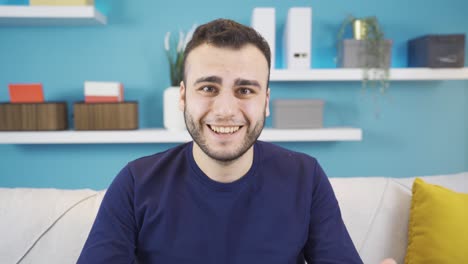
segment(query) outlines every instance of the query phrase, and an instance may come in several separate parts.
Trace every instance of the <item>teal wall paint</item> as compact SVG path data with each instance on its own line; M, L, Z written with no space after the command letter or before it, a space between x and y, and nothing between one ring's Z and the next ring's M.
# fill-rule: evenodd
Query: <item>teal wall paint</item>
M463 0L437 1L372 0L346 1L331 0L327 1L218 1L213 0L187 1L150 1L96 0L97 4L108 16L109 25L93 27L0 27L0 101L8 101L7 84L13 82L43 82L46 101L68 101L70 111L72 102L83 100L82 85L85 80L120 81L124 83L126 100L139 100L140 127L162 127L162 92L169 85L168 68L163 49L163 39L166 31L188 30L194 22L200 24L219 17L230 18L249 25L252 7L260 6L276 7L278 34L280 38L288 8L294 6L309 6L313 8L312 61L313 68L327 68L334 67L336 33L343 18L349 13L358 16L377 15L388 37L394 40L392 63L394 67L406 66L406 40L428 33L468 33L468 2ZM371 91L363 91L359 82L322 82L272 83L272 100L279 98L319 98L325 100L325 126L350 126L363 128L363 142L283 143L285 147L307 153L318 158L329 176L347 177L354 176L388 176L397 177L451 173L468 170L468 90L468 81L413 81L409 82L392 82L389 93L383 97ZM0 187L44 187L105 189L119 170L130 160L167 149L174 144L119 144L71 145L0 145ZM381 113L378 119L375 115L378 108ZM278 47L278 62L282 52ZM266 126L272 126L269 118Z

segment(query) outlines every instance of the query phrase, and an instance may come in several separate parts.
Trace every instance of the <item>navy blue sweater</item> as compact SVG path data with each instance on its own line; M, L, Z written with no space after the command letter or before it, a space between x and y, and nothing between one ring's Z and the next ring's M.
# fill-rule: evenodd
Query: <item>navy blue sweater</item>
M257 141L254 146L254 160L252 166L245 176L232 183L220 183L212 180L204 174L195 162L192 153L193 143L184 144L164 152L141 158L129 163L118 175L107 190L94 224L78 261L79 264L108 263L116 264L123 263L198 264L275 264L318 263L362 263L343 223L339 207L327 177L315 159L305 154L290 151L269 143Z

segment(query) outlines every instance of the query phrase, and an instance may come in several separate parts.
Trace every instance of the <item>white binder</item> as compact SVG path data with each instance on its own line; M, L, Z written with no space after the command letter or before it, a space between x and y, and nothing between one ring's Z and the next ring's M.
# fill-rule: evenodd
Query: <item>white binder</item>
M275 69L275 43L276 31L275 12L275 8L268 8L254 8L252 13L251 26L253 28L262 35L262 36L268 43L270 48L271 54L271 69Z
M311 40L312 30L312 9L309 7L295 7L289 8L284 33L284 52L283 56L285 68L290 69L298 70L311 68L311 52L312 44Z

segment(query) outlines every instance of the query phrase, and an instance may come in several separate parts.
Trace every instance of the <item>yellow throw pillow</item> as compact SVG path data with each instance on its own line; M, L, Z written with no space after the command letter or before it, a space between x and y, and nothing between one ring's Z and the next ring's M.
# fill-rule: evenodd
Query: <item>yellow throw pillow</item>
M406 264L443 264L468 263L468 194L458 193L443 187L426 183L421 178L416 178L413 184L412 191L413 194L411 206L408 237L408 246L405 261Z

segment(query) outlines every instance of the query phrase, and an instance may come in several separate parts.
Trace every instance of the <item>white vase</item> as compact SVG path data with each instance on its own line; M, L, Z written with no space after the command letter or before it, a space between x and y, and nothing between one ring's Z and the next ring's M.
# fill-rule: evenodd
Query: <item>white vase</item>
M180 87L176 86L165 88L163 96L163 113L164 127L169 130L186 130L183 112L179 109L179 105Z

